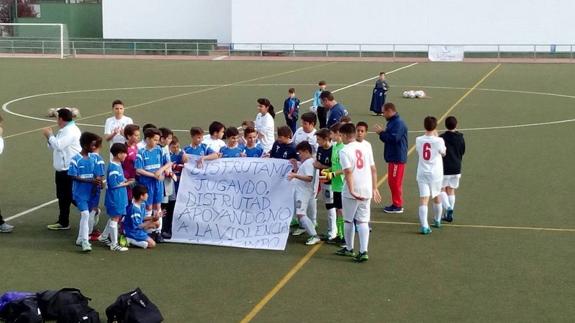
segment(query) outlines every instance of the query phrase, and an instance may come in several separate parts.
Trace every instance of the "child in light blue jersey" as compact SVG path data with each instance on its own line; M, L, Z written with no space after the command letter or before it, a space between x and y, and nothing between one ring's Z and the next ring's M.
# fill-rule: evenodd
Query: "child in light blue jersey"
M102 185L102 179L104 174L98 164L98 157L93 153L96 149L97 141L102 139L98 135L88 132L84 132L80 138L81 152L72 158L67 174L73 178L73 198L79 211L81 216L78 236L76 241L76 245L81 246L83 252L88 252L92 250L89 240L89 232L90 204L94 191Z
M204 160L211 160L219 158L219 154L207 146L206 144L202 143L203 137L203 130L198 127L192 127L190 130L191 140L191 144L187 146L183 149L185 154L199 156L201 157L197 161L198 168L199 166L200 168Z
M101 191L104 185L96 186L89 202L90 213L89 222L89 233L90 231L89 240L92 241L97 241L101 234L97 227L99 220L99 216L101 212L99 205L100 201ZM99 138L96 142L96 147L93 153L97 160L97 167L99 167L102 174L106 174L105 163L103 159L100 154L103 138Z
M245 155L243 146L239 144L239 133L238 129L234 127L231 127L226 129L225 133L227 142L225 146L220 149L220 154L221 158L225 158L244 157Z
M129 206L124 221L124 233L129 244L130 245L146 249L155 247L156 245L155 241L148 235L147 231L156 230L159 226L159 221L160 217L158 215L150 216L146 216L146 201L148 198L148 191L146 186L138 184L132 190L133 197L132 202Z
M244 136L246 143L244 148L244 152L246 157L254 157L258 158L264 156L264 150L261 145L257 143L257 132L254 127L247 127L244 131Z

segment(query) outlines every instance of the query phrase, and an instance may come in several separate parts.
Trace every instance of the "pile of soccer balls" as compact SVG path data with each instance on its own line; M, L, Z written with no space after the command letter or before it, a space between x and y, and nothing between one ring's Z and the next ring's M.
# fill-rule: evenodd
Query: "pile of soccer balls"
M408 91L404 91L403 94L403 98L411 98L409 99L418 98L424 98L426 97L426 93L422 90L416 90L418 91L410 90Z
M75 118L79 116L80 115L80 111L76 108L64 107L60 108L50 108L48 111L48 117L57 117L58 115L58 111L61 109L67 109L71 111L72 113L73 118Z

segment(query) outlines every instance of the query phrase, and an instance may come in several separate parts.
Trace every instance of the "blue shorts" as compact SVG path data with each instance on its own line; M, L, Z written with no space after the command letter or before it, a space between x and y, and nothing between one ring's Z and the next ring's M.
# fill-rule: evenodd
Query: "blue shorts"
M163 200L164 196L164 188L163 181L149 181L151 182L146 182L141 184L145 185L148 191L148 198L145 205L161 204Z
M89 199L83 198L81 198L76 196L73 198L76 205L76 206L79 210L81 212L90 210L89 205Z
M101 190L98 189L97 192L90 197L89 204L90 210L97 208L99 206L100 200Z

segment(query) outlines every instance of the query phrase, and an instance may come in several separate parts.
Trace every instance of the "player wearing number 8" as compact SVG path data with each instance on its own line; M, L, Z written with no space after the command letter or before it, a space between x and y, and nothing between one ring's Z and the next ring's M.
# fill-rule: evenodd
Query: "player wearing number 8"
M438 137L436 129L437 125L437 118L429 116L424 119L424 126L426 130L424 135L416 138L416 149L418 154L417 181L420 193L419 216L421 227L420 231L423 235L431 233L427 218L429 197L433 198L434 222L434 227L440 228L441 222L442 207L440 198L443 176L443 162L442 158L446 153L446 147L443 139Z

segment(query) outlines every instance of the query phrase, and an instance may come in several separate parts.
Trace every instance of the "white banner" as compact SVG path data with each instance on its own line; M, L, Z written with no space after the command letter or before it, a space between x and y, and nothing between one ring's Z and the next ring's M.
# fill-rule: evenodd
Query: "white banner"
M190 161L183 170L173 218L171 242L214 245L257 249L284 250L289 233L289 227L294 211L294 187L287 179L287 174L293 169L288 160L253 158L226 158L204 162L203 168L197 168L194 160Z
M429 46L428 57L430 61L463 61L464 57L464 46Z

